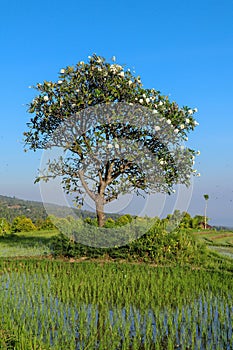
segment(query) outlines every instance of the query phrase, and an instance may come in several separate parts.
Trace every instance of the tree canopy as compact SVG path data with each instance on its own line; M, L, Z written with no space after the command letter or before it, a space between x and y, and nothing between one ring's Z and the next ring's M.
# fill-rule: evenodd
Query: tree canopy
M93 54L87 63L82 61L73 66L68 66L60 70L57 82L45 81L33 87L38 93L29 105L28 112L33 115L28 124L28 129L25 133L26 148L34 150L40 149L49 150L55 147L61 148L64 152L56 159L48 159L46 166L40 173L36 181L47 180L60 176L64 190L68 193L75 193L75 200L79 205L83 205L85 194L94 200L99 227L104 225L104 206L124 194L134 191L138 194L161 192L171 194L175 184L190 185L190 178L193 172L194 159L197 152L183 145L187 138L188 133L194 129L197 124L193 116L197 109L185 106L181 108L176 102L172 102L155 89L147 89L143 87L140 76L136 76L124 66L115 63L115 57L110 64L104 58Z

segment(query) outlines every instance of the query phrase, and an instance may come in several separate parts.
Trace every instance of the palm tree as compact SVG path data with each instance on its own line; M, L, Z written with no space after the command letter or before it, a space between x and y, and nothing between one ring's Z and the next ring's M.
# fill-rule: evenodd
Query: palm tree
M207 215L206 217L207 209L207 204L209 197L209 195L208 194L204 194L204 198L206 202L205 208L204 221L205 219L204 223L204 227L206 230L207 222Z

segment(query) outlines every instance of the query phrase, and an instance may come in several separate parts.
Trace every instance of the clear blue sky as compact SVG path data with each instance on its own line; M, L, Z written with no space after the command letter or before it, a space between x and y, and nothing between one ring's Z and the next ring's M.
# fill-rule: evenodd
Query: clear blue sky
M140 76L145 87L157 89L180 104L199 108L195 118L201 123L194 133L189 135L190 143L194 148L200 150L201 154L195 166L202 176L195 180L189 211L192 215L204 212L204 192L210 195L208 213L212 224L233 225L233 45L233 0L201 0L191 1L187 0L147 1L114 1L42 0L37 2L29 0L5 0L1 2L0 20L0 40L1 44L0 67L1 71L0 150L1 161L0 176L0 193L27 199L40 199L39 187L33 184L34 178L39 167L41 153L23 153L22 135L30 116L26 112L26 105L33 97L33 91L27 87L43 80L56 80L60 68L84 60L94 52L109 59L115 54L118 63L133 67Z

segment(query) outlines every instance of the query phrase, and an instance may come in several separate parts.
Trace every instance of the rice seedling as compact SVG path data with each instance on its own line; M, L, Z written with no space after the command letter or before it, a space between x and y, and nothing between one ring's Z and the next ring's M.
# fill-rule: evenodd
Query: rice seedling
M16 349L25 350L29 349L74 350L89 349L93 350L148 349L203 349L233 349L233 343L232 330L233 326L232 309L233 305L232 296L232 274L225 272L219 273L214 271L194 270L187 268L154 267L144 264L102 263L89 262L77 263L42 260L8 260L0 260L0 334L10 335Z

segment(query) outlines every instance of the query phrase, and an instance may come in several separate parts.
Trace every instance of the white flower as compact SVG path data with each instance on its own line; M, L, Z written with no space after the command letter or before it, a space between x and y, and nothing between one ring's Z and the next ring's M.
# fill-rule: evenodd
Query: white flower
M198 171L195 169L193 169L193 173L196 173Z
M33 86L28 86L29 89L33 88L31 87Z
M171 124L171 120L169 119L166 120L167 124L171 125L169 124Z
M194 125L197 126L200 124L196 121L194 121Z
M92 57L90 56L88 56L89 61Z
M65 69L61 69L60 72L62 74L66 73L65 72Z
M116 57L114 56L112 56L112 61L115 62L116 61Z
M136 96L135 100L137 101L138 99Z
M48 101L49 99L49 97L47 95L43 97L44 101Z
M112 64L110 67L110 71L114 73L115 74L119 71L123 70L123 67L119 65L115 64Z
M132 83L133 85L133 83L130 79L128 82L128 83L130 87Z
M199 173L198 172L196 176L200 177L202 175Z
M188 141L188 137L184 137L186 138L183 140Z
M116 149L119 149L119 144L116 143L115 146Z
M155 108L152 112L152 114L157 114L158 112Z
M56 83L61 84L64 82L61 80L60 80Z
M185 119L186 124L189 124L190 123L190 119L188 118Z
M172 189L172 193L176 193L176 190L174 189Z
M80 63L79 61L80 65L84 65L84 61L80 61Z
M194 112L198 112L198 109L196 108L193 109Z
M154 129L155 131L159 131L161 129L160 126L155 126Z
M72 107L73 108L77 105L74 103L71 105Z
M100 67L98 67L98 71L101 72L102 70L102 68Z
M100 63L98 64L102 63L102 60L99 56L97 59L97 63Z
M158 162L162 165L165 163L163 162L165 161L161 160Z
M198 150L196 153L196 155L200 155L200 151Z
M78 89L74 90L78 93L80 90Z
M161 101L160 100L158 105L161 106L163 105L163 102Z
M141 103L143 103L143 99L141 99L143 98L139 99L139 103L143 104Z
M146 98L146 103L149 103L150 102L150 98Z
M144 99L145 97L146 99L146 95L145 94L142 95Z
M177 134L179 133L179 130L178 129L174 129L174 133Z
M118 75L122 77L124 77L124 72L122 70Z
M191 109L189 109L188 112L188 114L191 114L189 115L193 114L193 110Z
M109 149L113 148L113 145L112 144L108 144L107 147Z
M184 129L185 128L184 124L181 124L180 127L180 129Z

